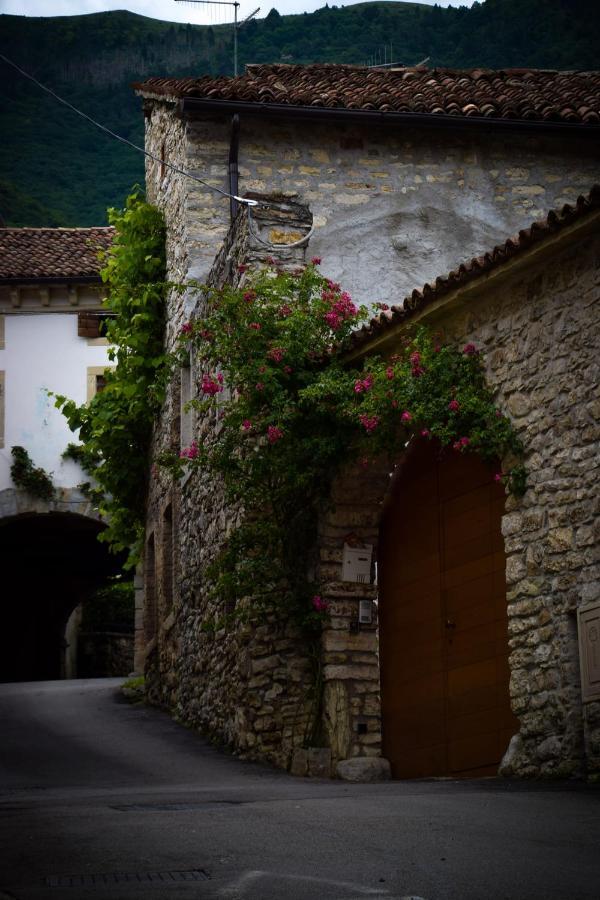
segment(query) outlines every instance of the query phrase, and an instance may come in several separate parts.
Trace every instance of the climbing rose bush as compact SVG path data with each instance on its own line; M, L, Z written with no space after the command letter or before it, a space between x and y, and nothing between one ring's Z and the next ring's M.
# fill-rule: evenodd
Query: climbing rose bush
M182 357L194 348L198 375L197 398L193 401L206 425L192 445L180 454L164 453L159 461L179 475L192 466L217 475L230 501L238 502L247 515L217 557L211 572L216 592L228 600L251 599L255 607L267 609L282 601L307 627L318 627L327 610L316 585L307 580L307 558L314 541L319 507L339 466L353 460L367 468L375 458L387 453L391 464L412 440L436 440L445 452L476 453L493 462L512 457L516 463L523 451L509 420L495 407L493 395L486 385L482 355L472 343L460 349L447 345L422 327L405 336L394 355L348 362L348 338L367 314L341 287L318 272L318 257L308 265L291 273L279 270L274 264L256 271L244 265L238 269L242 277L240 287L204 291L205 315L184 324L179 338ZM519 464L496 476L516 493L524 489L524 470Z

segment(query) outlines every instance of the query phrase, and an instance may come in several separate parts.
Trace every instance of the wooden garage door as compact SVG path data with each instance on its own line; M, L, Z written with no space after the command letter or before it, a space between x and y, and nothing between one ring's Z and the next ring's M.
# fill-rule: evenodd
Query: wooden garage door
M472 454L443 451L429 440L416 446L398 479L381 526L379 553L380 603L380 638L384 755L390 760L394 777L404 778L446 775L474 776L494 773L518 724L510 709L505 582L505 558L500 526L505 492L493 479L493 470Z

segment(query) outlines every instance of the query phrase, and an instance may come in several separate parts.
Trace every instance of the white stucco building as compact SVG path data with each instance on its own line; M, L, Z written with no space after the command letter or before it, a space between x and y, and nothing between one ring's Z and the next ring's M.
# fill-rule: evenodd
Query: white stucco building
M0 492L14 487L10 478L11 448L17 445L25 448L36 465L51 473L56 488L73 488L84 479L78 464L60 457L73 435L49 392L66 395L77 403L83 403L95 393L105 368L109 365L107 340L98 334L102 321L101 305L104 292L99 273L98 251L107 247L112 237L113 228L71 229L0 229L0 486Z
M109 247L115 230L107 227L68 229L0 228L0 552L1 582L0 681L27 680L68 676L75 672L77 611L103 580L119 571L120 561L96 538L104 527L97 511L78 486L88 478L77 463L61 458L66 446L76 439L49 392L64 395L81 405L102 386L103 373L110 364L107 339L102 335L105 312L101 304L106 292L101 280L99 252ZM11 477L12 447L24 447L35 467L41 467L51 476L54 490L51 499L41 499L14 483Z

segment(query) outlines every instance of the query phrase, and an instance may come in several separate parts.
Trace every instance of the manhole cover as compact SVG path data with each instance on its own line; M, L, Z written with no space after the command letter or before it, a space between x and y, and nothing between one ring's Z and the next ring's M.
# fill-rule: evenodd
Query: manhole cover
M194 870L158 872L128 873L112 873L64 876L52 876L45 879L48 887L59 887L63 888L89 886L101 886L115 884L126 884L155 883L166 884L203 881L210 878L209 874L203 869L192 869Z

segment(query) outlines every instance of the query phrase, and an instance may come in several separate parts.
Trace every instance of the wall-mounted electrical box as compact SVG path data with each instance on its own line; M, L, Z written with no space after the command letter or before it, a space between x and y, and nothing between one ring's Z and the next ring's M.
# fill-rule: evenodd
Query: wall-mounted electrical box
M371 584L371 569L372 545L366 545L363 547L353 547L344 543L342 570L342 580L347 581Z
M600 700L600 601L583 607L578 610L578 628L582 698L586 702Z
M371 600L359 600L359 613L358 620L360 624L369 625L373 623L373 604Z

